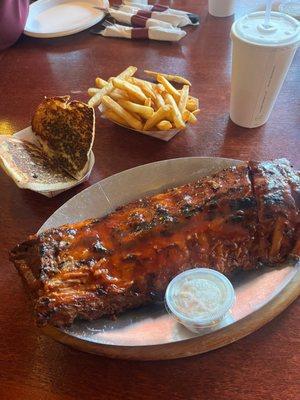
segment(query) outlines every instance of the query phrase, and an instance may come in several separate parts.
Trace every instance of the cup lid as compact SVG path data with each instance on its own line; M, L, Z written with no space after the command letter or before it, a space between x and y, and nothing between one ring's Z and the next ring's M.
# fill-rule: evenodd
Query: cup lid
M262 11L249 14L237 20L232 27L232 32L241 39L257 45L274 46L287 46L291 45L298 46L300 43L300 23L294 18L286 14L278 12L271 12L270 20L268 26L264 26L265 18L265 12Z
M289 1L288 3L284 3L280 4L278 9L279 9L280 12L285 13L297 19L300 19L300 2L298 1Z

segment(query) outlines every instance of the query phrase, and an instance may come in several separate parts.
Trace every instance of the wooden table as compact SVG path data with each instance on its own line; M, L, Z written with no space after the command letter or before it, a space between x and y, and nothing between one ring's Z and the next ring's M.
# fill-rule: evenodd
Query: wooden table
M186 76L193 84L193 93L199 97L202 111L199 124L186 130L168 143L129 132L97 117L97 124L95 145L96 165L88 182L53 199L45 198L32 192L18 189L6 175L0 172L0 235L1 335L0 398L9 400L64 399L196 399L204 398L210 400L234 399L249 400L257 399L296 400L300 394L299 379L299 322L300 302L295 302L281 315L254 334L217 351L187 359L163 362L132 362L107 359L75 351L41 335L33 322L30 302L18 274L8 260L8 250L31 233L36 231L52 212L76 193L97 181L122 170L153 161L184 156L218 156L244 159L264 159L287 156L296 167L300 167L299 97L300 76L299 72L300 54L295 57L270 119L265 126L251 130L238 127L229 121L228 112L230 89L230 44L229 33L233 18L216 19L208 15L205 0L195 2L173 1L173 7L184 8L201 14L202 22L200 28L187 28L188 35L178 44L130 41L103 38L84 32L70 37L46 40L23 37L15 46L0 54L1 89L0 132L11 134L29 125L32 112L44 96L72 94L76 99L87 100L86 89L92 85L96 75L106 78L116 74L130 64L141 68L169 71ZM242 3L237 13L238 17L248 10Z

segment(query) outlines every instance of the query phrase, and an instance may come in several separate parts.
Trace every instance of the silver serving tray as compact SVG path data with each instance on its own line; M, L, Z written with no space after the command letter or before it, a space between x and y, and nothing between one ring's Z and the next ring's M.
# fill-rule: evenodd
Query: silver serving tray
M58 329L51 327L44 328L45 333L62 342L84 351L120 358L141 359L168 359L188 356L208 351L232 342L254 331L273 318L285 308L299 295L300 264L283 264L275 268L263 268L259 270L239 273L231 279L236 292L236 301L231 314L221 325L198 334L192 333L174 320L166 311L163 304L156 304L127 312L116 319L102 318L93 322L80 321L65 329ZM183 184L216 172L224 168L242 163L241 161L223 158L189 157L161 161L144 165L116 174L97 183L76 195L56 211L40 228L39 233L49 228L89 218L105 216L119 206L141 197L160 192L167 188Z

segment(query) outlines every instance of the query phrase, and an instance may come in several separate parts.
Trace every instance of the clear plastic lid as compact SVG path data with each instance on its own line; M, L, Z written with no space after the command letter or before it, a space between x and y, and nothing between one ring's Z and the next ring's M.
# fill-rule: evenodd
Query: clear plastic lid
M292 45L297 46L300 44L300 23L292 17L283 13L275 12L271 12L270 20L268 26L264 26L265 18L265 11L249 14L237 20L232 27L232 32L238 37L254 44L270 46L288 46Z
M165 298L166 305L169 311L183 323L194 324L208 326L221 320L228 312L232 306L235 300L235 295L233 287L229 280L222 274L214 270L205 268L195 268L184 272L176 276L169 284L166 291Z
M300 2L299 0L297 1L290 1L287 3L283 3L279 5L279 11L283 13L285 13L295 18L300 19Z

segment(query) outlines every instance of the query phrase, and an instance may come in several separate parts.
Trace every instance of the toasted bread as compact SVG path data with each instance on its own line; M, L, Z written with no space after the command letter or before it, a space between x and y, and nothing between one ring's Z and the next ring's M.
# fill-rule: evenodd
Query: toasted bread
M30 142L9 137L6 137L1 139L0 148L0 164L6 172L15 182L19 187L39 191L52 191L61 190L73 186L77 181L58 166L53 161L48 159L41 148Z
M94 139L95 127L95 120L94 109L83 102L77 101L71 101L69 96L46 98L38 107L32 119L32 128L45 153L66 172L79 181L86 173L88 168L88 161Z

